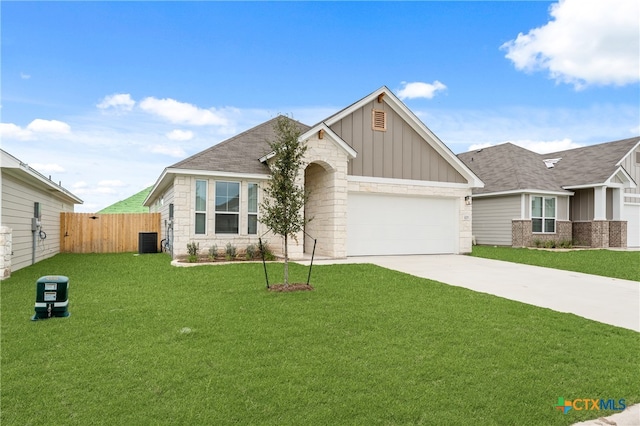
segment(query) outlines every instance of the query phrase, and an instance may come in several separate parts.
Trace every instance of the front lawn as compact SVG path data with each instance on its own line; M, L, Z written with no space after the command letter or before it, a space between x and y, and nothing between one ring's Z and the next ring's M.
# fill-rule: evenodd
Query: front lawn
M627 405L640 402L639 333L560 313L368 265L315 266L312 278L315 292L273 293L265 291L262 264L241 264L172 268L166 255L65 255L58 256L16 272L1 284L1 425L59 424L76 425L97 424L120 425L174 424L195 425L253 424L260 425L310 424L387 425L403 424L508 425L565 425L614 413L571 410L566 415L554 408L559 398L625 399ZM70 317L32 322L36 279L53 273L70 277ZM291 264L292 281L306 279L307 268ZM268 265L272 277L281 275L282 265Z
M487 246L473 246L472 256L533 265L597 275L630 280L640 281L640 251L586 250L559 251L551 250L540 250L524 248L518 248Z

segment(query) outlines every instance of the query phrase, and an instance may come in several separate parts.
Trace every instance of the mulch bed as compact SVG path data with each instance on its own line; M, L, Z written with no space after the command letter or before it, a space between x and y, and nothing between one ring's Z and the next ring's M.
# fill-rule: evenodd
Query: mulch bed
M300 283L296 284L294 283L287 286L283 284L278 284L270 285L268 290L274 292L285 292L306 291L311 291L315 289L310 285Z

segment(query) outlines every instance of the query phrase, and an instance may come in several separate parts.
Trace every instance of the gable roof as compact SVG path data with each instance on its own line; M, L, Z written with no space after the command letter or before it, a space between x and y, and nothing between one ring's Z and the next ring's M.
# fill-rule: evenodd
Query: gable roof
M526 192L539 191L572 194L567 189L582 186L586 187L604 184L621 170L620 161L639 143L640 137L633 138L545 154L539 154L510 143L506 143L474 151L464 153L457 155L464 163L484 180L485 188L474 190L474 194L486 194L500 192ZM553 167L546 167L544 160L553 160ZM635 184L626 172L621 171L625 178Z
M143 205L143 202L151 191L152 187L151 186L125 199L108 206L97 212L102 214L119 213L149 213L149 208Z
M484 182L439 139L386 85L382 87L340 111L339 111L321 122L329 127L375 99L383 97L387 105L389 106L423 139L459 173L466 179L471 187L480 188L484 186Z
M273 140L275 136L274 125L278 118L274 118L191 156L169 167L173 169L206 170L213 170L225 172L269 175L268 167L259 160L271 151L268 141ZM302 133L306 132L310 127L293 119L297 123Z
M572 149L543 155L544 158L561 158L550 171L555 177L556 181L561 182L564 187L568 187L602 183L608 180L618 170L620 160L627 155L632 148L640 141L639 136L627 139Z
M484 188L474 190L473 194L481 194L512 191L522 191L534 189L549 192L563 192L570 193L557 184L550 174L540 155L511 143L502 144L457 155L470 169L482 179L485 184Z

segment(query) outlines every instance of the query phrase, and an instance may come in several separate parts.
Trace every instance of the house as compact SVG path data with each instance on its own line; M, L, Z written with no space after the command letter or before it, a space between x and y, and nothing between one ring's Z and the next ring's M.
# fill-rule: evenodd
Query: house
M640 247L640 138L626 139L547 154L538 154L518 146L507 143L457 155L485 184L484 188L474 188L473 193L473 234L478 244L503 245L518 247L534 245L536 241L572 241L577 245L596 247Z
M8 278L12 272L39 261L53 256L60 252L60 212L74 212L74 204L82 204L82 200L24 163L3 150L0 150L1 158L0 184L2 193L0 208L1 213L0 236L0 278Z
M471 251L471 190L483 186L481 180L385 86L313 126L298 123L301 132L300 143L306 144L305 169L300 171L300 182L310 194L304 209L304 215L311 220L290 251L291 258L301 258L313 249L313 239L317 240L316 255L338 258L349 256L445 253L466 253ZM260 204L264 195L262 190L269 182L268 162L272 155L267 141L274 138L273 119L235 136L166 168L159 177L144 203L152 212L162 212L163 239L171 243L173 257L185 255L188 242L198 242L202 251L214 245L223 249L228 242L242 249L264 235L275 252L281 252L281 240L269 234L260 221Z

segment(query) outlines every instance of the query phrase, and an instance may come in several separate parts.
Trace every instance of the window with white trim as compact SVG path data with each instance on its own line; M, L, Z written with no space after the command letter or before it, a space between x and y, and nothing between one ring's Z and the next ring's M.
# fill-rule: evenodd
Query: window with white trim
M556 197L531 196L531 210L532 232L537 233L555 233L556 225Z
M240 189L240 182L216 182L215 209L215 234L238 234L239 228Z
M195 195L195 234L206 234L206 215L207 193L207 181L203 180L196 180Z
M253 235L257 234L257 224L258 202L258 183L248 183L248 189L247 193L248 201L248 234Z

